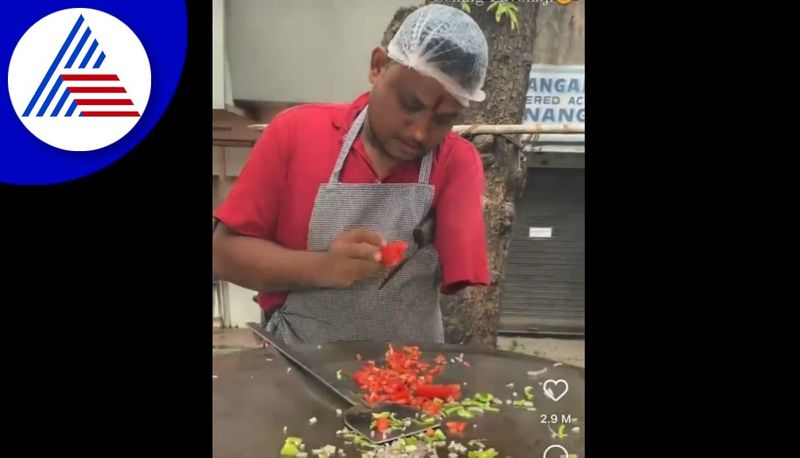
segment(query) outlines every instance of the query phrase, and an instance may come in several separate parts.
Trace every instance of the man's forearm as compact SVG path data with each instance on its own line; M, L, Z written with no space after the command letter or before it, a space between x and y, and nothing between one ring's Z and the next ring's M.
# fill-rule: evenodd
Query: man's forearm
M214 273L226 280L252 290L265 292L274 291L292 291L325 287L322 277L323 270L322 264L324 253L290 250L270 241L233 234L226 227L219 227L214 235L213 262Z

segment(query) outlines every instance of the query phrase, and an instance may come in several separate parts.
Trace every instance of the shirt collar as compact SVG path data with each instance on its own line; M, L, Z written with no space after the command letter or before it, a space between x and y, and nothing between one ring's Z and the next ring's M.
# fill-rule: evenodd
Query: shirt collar
M370 92L366 92L361 94L335 116L332 121L333 126L339 130L346 130L350 127L360 112L368 103Z

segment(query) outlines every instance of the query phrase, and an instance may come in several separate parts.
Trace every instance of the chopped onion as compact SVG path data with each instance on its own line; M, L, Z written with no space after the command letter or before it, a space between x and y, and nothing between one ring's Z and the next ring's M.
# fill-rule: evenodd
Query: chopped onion
M549 369L546 367L538 371L529 371L528 370L527 375L533 377L544 374Z

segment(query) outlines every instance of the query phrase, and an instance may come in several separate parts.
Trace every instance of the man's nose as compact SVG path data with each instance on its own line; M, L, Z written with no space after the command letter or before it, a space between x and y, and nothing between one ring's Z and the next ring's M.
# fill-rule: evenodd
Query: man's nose
M410 137L420 144L424 144L427 137L430 125L428 116L420 116L415 119L413 119L408 127L409 131Z

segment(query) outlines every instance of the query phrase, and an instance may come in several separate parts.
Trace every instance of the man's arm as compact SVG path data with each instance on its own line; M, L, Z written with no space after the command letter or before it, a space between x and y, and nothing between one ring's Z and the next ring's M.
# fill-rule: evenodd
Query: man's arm
M444 170L445 178L440 190L436 205L436 224L435 245L440 257L443 277L442 290L443 294L453 294L466 287L477 285L488 285L490 281L488 266L488 249L485 230L483 205L482 200L484 193L484 173L480 157L472 145L463 139L457 139L458 143Z
M361 230L348 231L335 240L328 252L314 252L288 249L268 240L240 235L221 223L215 231L213 239L213 270L221 278L249 289L266 292L277 291L293 291L323 288L349 288L354 281L377 277L383 270L380 261L379 245L385 243L377 233Z
M213 236L213 271L226 280L252 290L265 292L280 291L294 291L306 289L323 288L332 286L325 277L323 269L325 253L291 250L268 240L240 235L223 224L219 224Z

